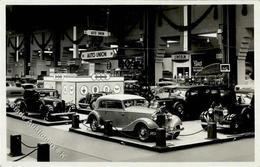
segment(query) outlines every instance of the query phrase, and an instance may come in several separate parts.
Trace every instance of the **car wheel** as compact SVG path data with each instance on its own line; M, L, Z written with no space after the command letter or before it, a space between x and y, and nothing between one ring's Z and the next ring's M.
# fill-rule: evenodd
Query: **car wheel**
M243 125L243 129L246 131L253 131L254 129L254 119L252 113L252 111L248 108L244 108L241 114L241 122Z
M52 118L50 113L53 112L53 106L49 105L44 106L46 107L46 111L44 116L44 120L50 121ZM43 111L43 113L44 113L44 112Z
M97 118L96 117L92 117L90 121L90 127L93 132L97 132L99 128Z
M140 126L137 132L138 132L138 137L140 141L147 141L150 137L150 130L146 127L148 126L143 125L141 126Z
M174 139L175 139L179 136L180 132L180 131L176 132L175 132L172 137ZM180 130L180 125L177 125L176 128L178 130Z
M173 109L174 107L174 111L178 117L179 116L182 120L183 119L185 114L184 109L184 105L182 103L178 102L176 104L175 102Z
M15 105L14 111L19 113L23 113L24 116L28 116L28 114L26 110L26 103L25 105L24 101L20 100L16 102Z
M235 119L235 120L232 121L230 127L230 129L232 133L236 133L240 132L241 128L239 121Z

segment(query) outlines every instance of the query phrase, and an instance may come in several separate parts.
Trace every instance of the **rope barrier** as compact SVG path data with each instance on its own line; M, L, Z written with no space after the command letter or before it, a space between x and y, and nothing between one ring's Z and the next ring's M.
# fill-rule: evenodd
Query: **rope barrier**
M37 150L38 149L35 149L33 150L27 154L13 161L15 162L23 159L31 154Z
M21 145L22 144L27 147L30 148L37 148L37 146L30 146L26 144L21 141Z
M189 136L197 134L205 130L203 129L200 130L193 133L180 135L178 136Z

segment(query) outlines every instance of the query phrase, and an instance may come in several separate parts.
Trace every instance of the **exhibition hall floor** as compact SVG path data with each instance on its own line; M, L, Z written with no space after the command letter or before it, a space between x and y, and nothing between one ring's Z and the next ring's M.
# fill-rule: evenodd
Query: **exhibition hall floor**
M103 140L71 132L68 131L71 125L66 125L46 126L38 125L35 127L30 127L23 121L7 117L7 153L9 152L10 134L21 134L23 142L34 147L38 143L45 142L42 136L36 133L40 130L49 140L57 149L51 149L50 157L50 161L55 162L61 161L88 162L213 162L243 162L254 161L255 138L247 138L239 140L222 143L208 145L167 152L165 153L160 153L135 147L124 145L124 143L117 143ZM35 152L28 157L20 161L36 161L37 154ZM21 151L25 154L32 150L23 146ZM195 121L194 127L198 128L199 124L199 121ZM12 161L17 158L6 157L8 161ZM192 132L191 128L186 132ZM61 152L63 156L60 156Z

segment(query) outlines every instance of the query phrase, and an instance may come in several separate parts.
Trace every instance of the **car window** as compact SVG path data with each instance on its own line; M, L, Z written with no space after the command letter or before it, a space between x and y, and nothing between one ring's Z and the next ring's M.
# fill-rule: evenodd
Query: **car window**
M147 100L143 99L132 99L130 100L125 100L123 101L125 108L127 108L133 106L142 106L147 107L149 104Z
M190 96L194 96L199 94L199 91L194 89L195 90L191 90L190 92Z
M102 100L104 101L101 101L99 102L99 106L97 107L102 108L106 108L106 101Z
M107 108L120 109L122 109L122 105L121 101L118 101L115 100L111 101L106 101Z

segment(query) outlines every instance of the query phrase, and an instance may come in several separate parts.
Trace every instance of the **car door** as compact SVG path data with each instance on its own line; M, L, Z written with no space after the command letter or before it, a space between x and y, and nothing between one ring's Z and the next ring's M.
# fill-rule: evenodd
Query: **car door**
M127 123L125 112L123 108L122 103L120 100L107 100L106 103L106 109L107 111L105 113L105 119L107 120L111 120L113 122L113 126L116 127L122 127L127 124Z

